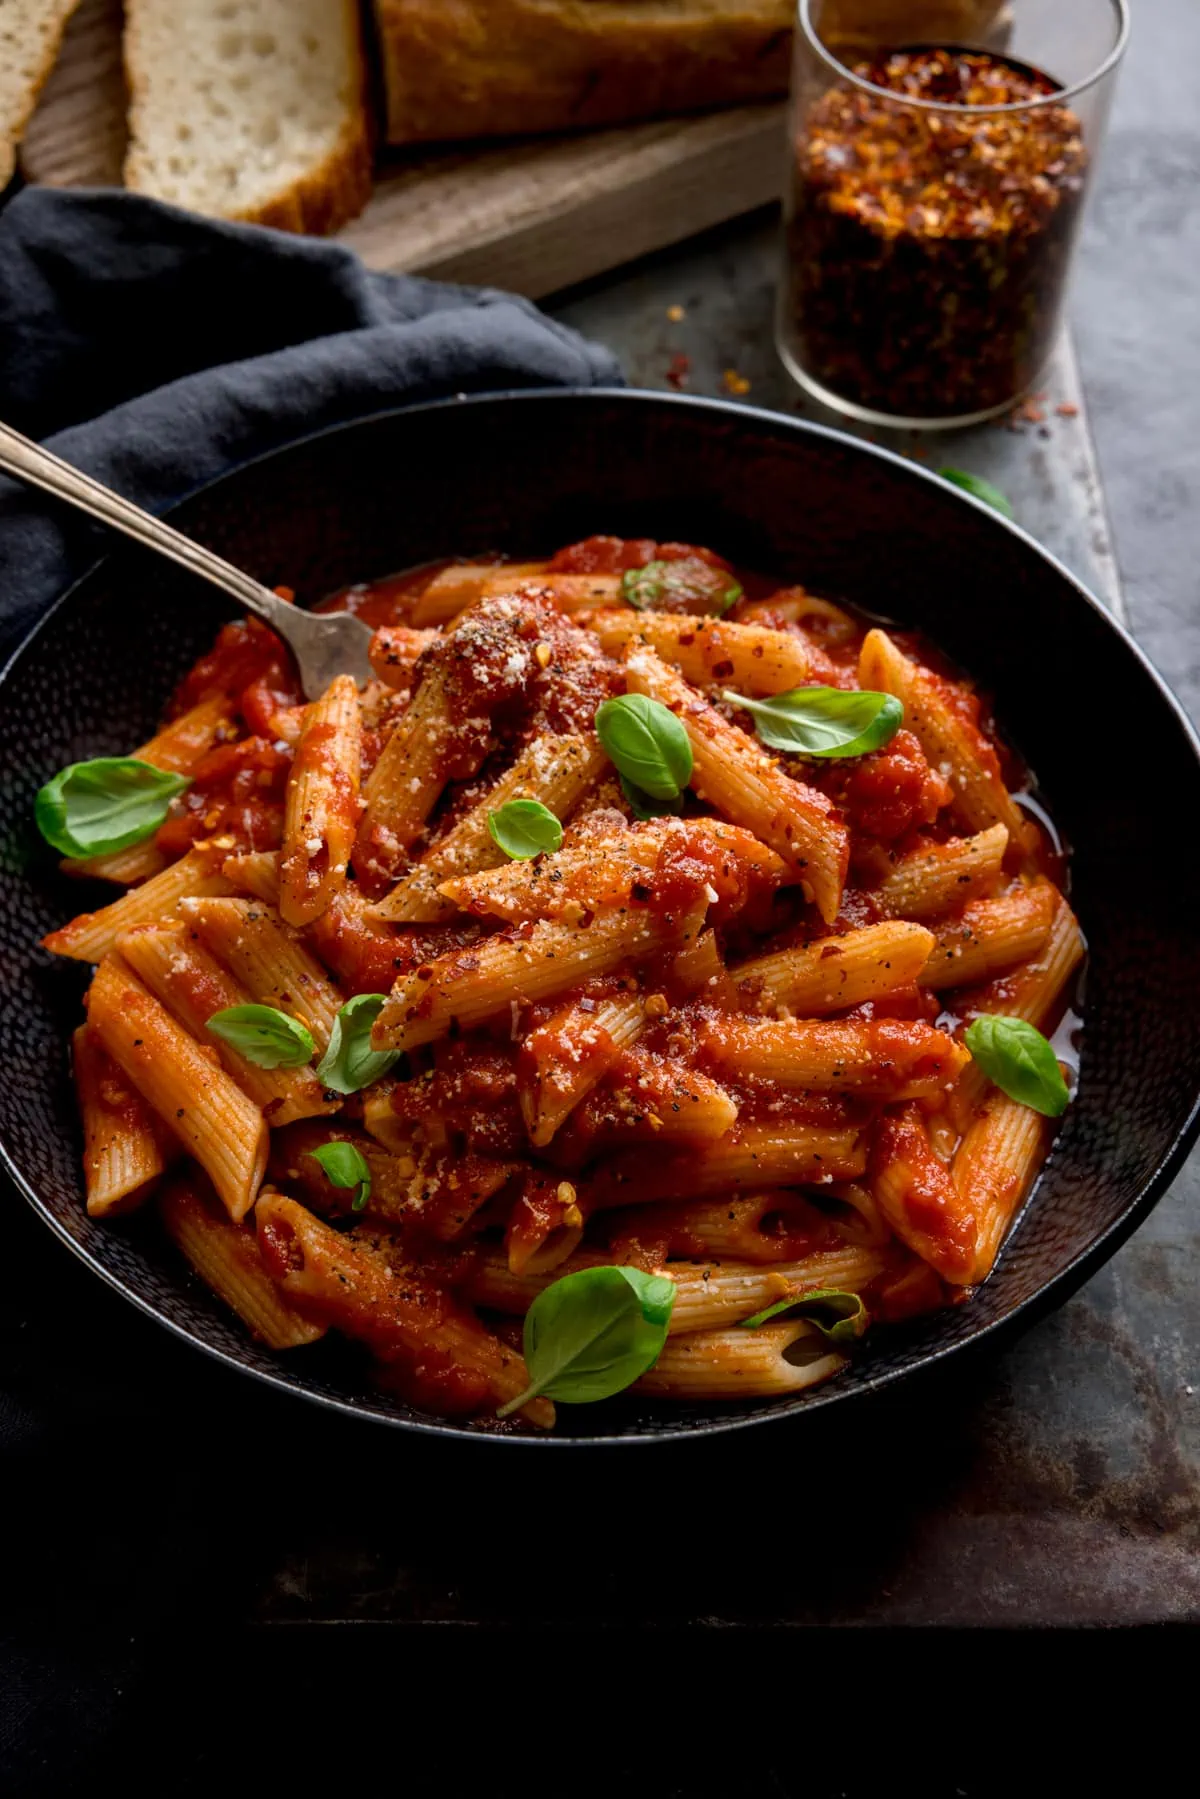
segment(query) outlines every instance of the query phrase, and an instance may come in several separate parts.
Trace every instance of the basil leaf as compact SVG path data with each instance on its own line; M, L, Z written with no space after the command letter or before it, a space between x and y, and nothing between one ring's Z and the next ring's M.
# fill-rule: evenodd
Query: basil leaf
M659 609L668 606L697 615L722 616L744 595L742 586L718 568L698 558L670 562L655 560L640 568L627 570L622 577L621 595L629 605L638 610Z
M664 704L641 694L630 694L603 701L595 716L595 726L600 742L621 775L653 800L674 800L687 786L693 771L693 753L686 729L678 718Z
M556 852L561 846L563 839L562 825L554 814L541 802L530 799L517 799L506 803L488 815L488 833L506 856L514 860L530 859L544 852Z
M62 854L85 859L126 849L152 835L165 820L171 800L190 786L188 778L162 770L134 758L99 758L69 765L38 791L35 803L35 819L43 838Z
M257 1003L226 1008L213 1014L207 1021L206 1028L233 1048L250 1063L269 1070L285 1067L299 1067L311 1061L315 1046L310 1032L294 1018L275 1008Z
M374 1051L371 1046L371 1031L388 997L382 994L359 994L341 1007L335 1021L328 1048L315 1071L322 1086L329 1091L345 1095L359 1091L386 1075L400 1058L402 1051Z
M802 687L763 699L748 698L730 690L722 690L725 701L751 712L758 735L767 746L813 758L845 758L862 756L886 746L903 723L904 707L894 695L860 690L847 691L825 686Z
M626 776L620 774L619 779L622 791L638 821L645 822L661 816L676 815L682 811L683 800L681 793L671 800L657 800L629 781Z
M1007 496L993 484L984 478L954 467L944 466L937 471L942 478L997 510L1001 515L1011 520L1015 518L1015 511Z
M506 1417L540 1395L567 1403L589 1403L605 1399L627 1387L654 1364L662 1350L676 1294L674 1281L632 1267L600 1266L565 1276L544 1290L529 1307L524 1326L524 1352L531 1383L525 1392L499 1409L498 1416Z
M316 1160L332 1184L340 1189L356 1188L350 1208L354 1212L361 1212L365 1207L371 1195L371 1171L363 1152L354 1144L344 1140L334 1140L306 1153Z
M983 1072L1009 1097L1049 1117L1061 1117L1071 1098L1052 1046L1038 1029L1023 1019L990 1013L981 1015L966 1029L963 1040Z
M753 1329L786 1312L797 1311L807 1318L829 1342L844 1345L852 1344L864 1335L869 1323L869 1314L860 1296L854 1293L833 1289L819 1289L784 1298L742 1322L742 1328Z

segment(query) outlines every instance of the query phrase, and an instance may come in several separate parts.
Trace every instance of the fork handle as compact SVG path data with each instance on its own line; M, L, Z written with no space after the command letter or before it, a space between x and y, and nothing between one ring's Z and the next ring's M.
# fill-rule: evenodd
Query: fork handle
M53 495L164 555L229 593L244 606L288 637L296 610L243 571L11 428L0 422L0 471Z

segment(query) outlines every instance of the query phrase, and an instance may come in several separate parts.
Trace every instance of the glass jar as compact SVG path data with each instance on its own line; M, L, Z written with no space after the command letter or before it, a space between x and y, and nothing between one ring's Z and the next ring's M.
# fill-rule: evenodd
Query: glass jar
M825 404L868 423L926 428L974 423L1006 410L1034 385L1054 346L1084 201L1102 140L1116 72L1129 30L1125 0L799 0L778 337L779 353L799 385Z

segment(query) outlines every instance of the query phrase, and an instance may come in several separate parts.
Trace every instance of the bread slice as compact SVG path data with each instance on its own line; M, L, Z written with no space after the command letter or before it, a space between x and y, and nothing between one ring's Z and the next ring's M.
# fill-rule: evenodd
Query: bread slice
M79 0L0 0L0 190L6 186L13 173L17 144L34 109L40 91L55 62L65 27Z
M374 0L387 92L388 136L392 143L545 132L615 123L765 97L787 91L794 0Z
M363 56L356 0L126 0L125 56L130 95L130 144L123 174L128 188L202 213L310 233L329 233L362 210L371 190L371 162Z

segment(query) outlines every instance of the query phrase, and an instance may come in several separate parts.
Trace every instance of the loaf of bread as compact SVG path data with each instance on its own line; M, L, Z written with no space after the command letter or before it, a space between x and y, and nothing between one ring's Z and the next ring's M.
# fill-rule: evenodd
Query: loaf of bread
M357 0L126 0L125 56L130 95L130 145L125 166L126 187L206 214L310 233L330 232L361 211L370 194L372 167Z
M928 44L950 47L973 43L994 33L1007 7L1007 0L825 0L818 19L822 38L840 51L868 52L883 47Z
M16 148L37 102L38 95L55 62L65 27L79 0L0 0L0 191L6 186L13 173Z
M787 92L795 0L374 0L387 94L388 137L394 143L547 132L610 124L767 97Z

